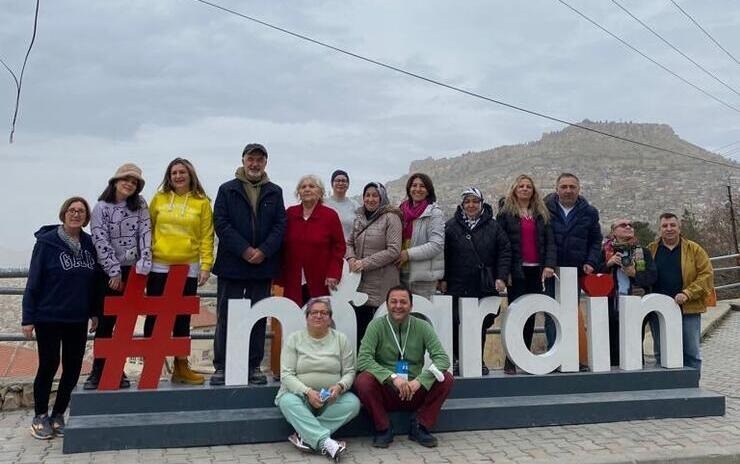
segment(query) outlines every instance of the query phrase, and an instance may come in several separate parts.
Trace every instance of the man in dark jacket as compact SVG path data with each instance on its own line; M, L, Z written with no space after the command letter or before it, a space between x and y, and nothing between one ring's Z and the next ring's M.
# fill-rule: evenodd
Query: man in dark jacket
M586 199L580 196L580 181L576 175L569 173L563 173L558 176L556 183L556 193L546 196L545 202L551 216L551 225L554 234L558 257L557 265L561 267L577 267L579 275L594 273L600 263L601 247L603 237L599 222L599 213L597 209L589 204ZM554 344L556 333L554 321L546 314L545 321L545 327L549 349ZM554 294L554 288L549 290Z
M600 271L612 274L614 287L609 297L609 331L610 361L612 366L619 366L619 296L624 295L644 295L656 281L657 273L655 264L649 251L637 242L632 221L625 219L618 219L611 224L611 237L606 240L603 247L603 264Z
M228 299L250 299L252 305L270 295L271 281L279 273L280 251L286 224L285 210L281 188L270 181L265 171L268 155L264 146L252 142L245 147L242 154L242 166L237 169L235 178L221 185L214 204L214 225L219 241L213 272L218 276L217 289L217 323L214 340L214 363L215 371L210 381L211 385L223 385L225 381L225 361ZM266 384L266 378L259 368L264 356L266 320L262 319L253 327L250 338L249 359L250 372L249 382L255 384Z

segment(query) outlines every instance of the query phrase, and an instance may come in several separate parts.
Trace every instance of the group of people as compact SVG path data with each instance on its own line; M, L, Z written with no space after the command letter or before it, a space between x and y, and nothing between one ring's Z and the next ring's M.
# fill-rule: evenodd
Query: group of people
M104 295L120 295L130 272L148 275L147 294L162 294L170 265L183 264L190 266L184 295L194 295L213 273L217 275L217 324L215 334L212 385L224 385L228 300L246 298L255 303L271 295L273 283L283 287L283 295L306 308L307 332L288 336L281 358L282 386L276 402L299 432L290 441L338 456L345 445L330 438L330 432L357 413L357 401L348 391L353 386L374 421L376 445L387 446L393 433L383 408L420 406L410 426L415 439L428 446L437 442L428 432L453 381L445 372L441 380L422 368L425 349L441 373L457 362L459 299L508 294L509 301L530 293L554 295L555 268L562 266L577 267L580 275L609 272L615 281L610 307L611 364L618 365L618 296L649 291L670 295L683 310L684 365L700 368L698 315L707 309L704 301L712 289L712 269L702 247L680 235L680 222L671 212L660 216L660 238L645 249L637 245L629 219L616 220L604 241L597 209L580 195L580 181L574 174L564 173L557 178L555 192L543 197L532 176L520 175L495 208L477 187L464 188L454 215L447 219L437 203L433 182L427 174L411 173L406 183L406 197L397 207L391 204L384 184L370 181L362 188L362 205L348 197L349 173L340 169L331 174L331 196L318 176L301 176L294 192L300 203L285 209L282 189L267 177L268 150L261 144L246 145L234 177L219 187L213 206L188 159L172 159L149 206L140 194L145 182L139 167L127 162L113 174L93 210L81 196L67 199L60 210L61 225L43 226L37 233L23 305L23 332L30 338L35 330L40 364L35 381L35 410L31 433L39 439L63 435L63 415L80 371L88 326L97 338L111 337L116 318L102 315ZM366 304L355 308L360 346L357 363L343 335L331 328L331 306L325 296L339 284L345 259L351 272L362 273L358 290L369 295ZM406 318L414 295L429 298L438 291L453 296L454 352L450 363L430 325L417 318ZM252 328L249 352L249 383L264 384L268 381L259 367L264 356L265 320ZM185 357L175 359L172 382L202 385L204 376L192 371ZM61 358L63 373L54 407L48 416L49 391ZM97 358L83 388L97 388L104 362ZM189 336L190 316L178 316L173 335ZM545 327L549 347L556 341L555 323L546 314ZM525 343L530 347L534 329L534 316L524 326ZM494 316L486 317L481 332L481 348ZM388 307L388 317L373 318L384 301ZM144 335L151 335L154 319L148 316ZM512 375L517 369L507 358L504 371ZM657 339L659 324L651 318L650 325ZM324 356L333 356L331 376ZM122 372L120 387L131 384ZM214 234L220 240L214 260ZM82 231L90 221L92 235ZM484 363L481 374L490 372Z

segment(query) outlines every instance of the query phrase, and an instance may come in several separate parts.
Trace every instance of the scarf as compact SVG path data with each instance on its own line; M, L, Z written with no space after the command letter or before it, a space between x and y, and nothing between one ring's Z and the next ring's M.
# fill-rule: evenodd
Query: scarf
M406 200L400 204L400 208L403 214L403 220L402 239L405 241L411 239L413 230L413 222L421 216L429 204L426 199L413 206L411 200Z
M484 203L484 199L482 194L479 189L474 187L470 187L461 192L461 199L463 203L467 196L471 196L475 197L480 201L481 205L481 209L476 217L472 217L468 216L464 209L462 204L460 207L460 211L461 217L463 221L467 226L469 230L473 230L473 229L479 222L482 215Z
M379 197L379 204L377 209L371 212L366 209L363 204L362 209L364 211L366 219L369 221L371 221L381 214L385 206L389 205L389 200L386 189L382 183L378 182L369 182L363 189L363 197L368 188L373 187L378 191Z
M253 208L256 215L259 205L259 198L261 186L269 182L269 179L266 173L263 174L260 180L256 181L249 180L247 177L243 166L236 169L235 177L241 181L249 202Z
M59 237L70 249L75 257L79 257L81 253L81 245L80 241L73 238L69 235L68 235L61 224L57 229L57 233Z

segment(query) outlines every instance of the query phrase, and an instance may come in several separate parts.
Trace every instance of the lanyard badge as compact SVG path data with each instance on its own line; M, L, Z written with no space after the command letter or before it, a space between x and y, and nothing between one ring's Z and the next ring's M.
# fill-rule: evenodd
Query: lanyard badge
M395 343L398 349L399 354L399 358L396 363L395 368L395 372L399 378L400 377L407 381L409 377L409 365L408 361L404 359L404 356L407 345L411 322L409 319L403 346L401 346L400 342L394 331L389 319L386 315L386 319Z

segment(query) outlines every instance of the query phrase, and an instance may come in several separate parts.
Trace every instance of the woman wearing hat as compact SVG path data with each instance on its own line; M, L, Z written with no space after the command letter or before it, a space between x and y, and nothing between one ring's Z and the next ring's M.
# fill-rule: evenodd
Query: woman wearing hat
M554 276L557 256L553 232L549 222L549 213L531 177L521 174L513 183L496 218L508 235L512 250L512 259L510 284L508 288L508 301L513 301L521 295L543 293L544 282ZM524 338L526 346L530 348L534 330L535 317L533 315L524 325ZM516 368L507 357L505 364L505 373L514 375Z
M147 296L158 296L163 294L170 266L177 264L184 264L190 266L183 294L185 296L196 295L198 286L206 283L210 276L210 271L213 265L214 229L211 203L198 178L194 167L188 160L178 157L171 161L168 165L158 191L152 199L150 207L153 234L152 239L153 262L147 285ZM172 382L196 385L204 384L204 377L190 369L188 357L175 357ZM190 315L177 315L173 332L174 337L190 337ZM145 336L151 336L157 316L147 316L144 328Z
M323 200L325 205L335 210L339 216L343 229L345 239L348 239L353 227L356 211L359 206L357 202L351 198L347 197L347 193L349 188L349 177L346 171L337 169L333 172L331 176L332 195Z
M384 301L389 289L399 284L399 272L394 264L400 253L401 245L402 214L399 209L390 205L385 187L380 182L370 182L363 188L363 206L357 210L353 229L347 241L347 259L351 272L362 272L358 291L368 294L368 299L365 305L355 308L357 323L357 346L359 346L368 325L372 320L376 310Z
M91 222L91 231L97 254L97 259L102 271L99 276L100 295L112 296L121 295L130 270L132 266L138 274L147 275L152 268L151 237L151 222L147 204L140 194L145 184L141 169L133 163L127 163L119 167L100 196L93 210ZM104 300L100 300L97 305L100 316L95 338L111 338L116 320L115 316L102 316ZM91 373L84 383L84 389L97 389L104 365L104 359L95 359ZM123 373L119 388L127 388L131 385Z
M459 306L459 298L481 298L506 292L505 280L509 273L510 259L510 246L506 234L494 218L491 206L485 202L482 193L475 186L461 192L461 203L457 208L454 216L445 223L445 275L441 287L444 292L453 296L453 354L456 362L459 350L459 337L458 328L460 323ZM488 328L493 325L495 316L489 314L484 318L481 335L481 351L483 349ZM482 374L488 376L489 370L483 362ZM484 277L490 278L488 283Z

